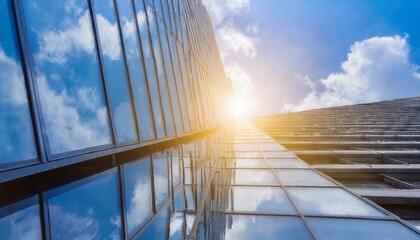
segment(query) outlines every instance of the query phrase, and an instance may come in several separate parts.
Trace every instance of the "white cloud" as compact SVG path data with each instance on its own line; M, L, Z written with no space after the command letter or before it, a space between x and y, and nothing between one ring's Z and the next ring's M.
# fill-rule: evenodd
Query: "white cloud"
M103 55L115 61L120 59L121 57L121 53L117 23L113 24L112 24L100 14L97 14L96 17L98 24L98 28L102 50Z
M234 27L229 25L225 26L217 30L216 35L218 41L219 49L223 58L230 54L242 55L252 59L256 56L257 52L256 47L257 39L246 35L245 33Z
M102 145L110 142L107 120L107 112L105 106L101 106L95 99L99 99L99 93L93 89L85 89L81 88L78 92L79 98L77 99L72 98L64 91L57 93L49 86L44 76L40 75L37 79L37 83L42 105L42 110L45 118L50 147L53 153L57 153L89 147ZM83 119L81 116L83 109L91 109L88 111L96 116L91 116L87 119ZM85 105L90 101L92 104ZM82 109L80 106L84 106Z
M3 104L9 104L13 106L21 106L27 104L27 99L24 93L26 92L24 82L24 78L22 70L20 64L13 59L8 57L0 46L0 78L1 82L0 93L0 102Z
M320 81L325 90L321 92L316 90L313 84L310 86L311 90L303 101L296 105L288 104L284 104L282 111L298 111L316 108L376 101L414 96L420 95L420 75L418 71L419 66L411 62L409 58L409 46L406 37L397 36L374 37L358 42L352 45L346 61L341 64L341 72L332 73L326 78ZM311 82L308 77L307 81Z
M238 94L242 95L246 95L250 93L254 87L252 83L252 80L248 73L237 63L236 62L232 64L225 67L226 75L231 79L233 87Z
M250 5L250 0L204 0L204 3L211 17L213 25L216 26L222 22L227 16L235 14L238 14L247 9L249 9Z
M129 231L138 226L144 223L150 216L152 214L151 209L151 205L150 201L151 197L151 184L149 176L143 176L139 176L136 180L135 188L134 191L133 196L127 196L130 200L130 206L128 210L127 217L127 221L129 225Z
M92 31L90 16L88 11L85 11L78 20L75 25L73 20L66 23L63 30L56 31L52 30L43 32L39 34L40 39L39 42L39 53L36 54L36 58L41 61L46 61L54 63L63 64L67 62L67 55L72 54L77 54L78 51L83 51L93 55L95 47L94 37Z

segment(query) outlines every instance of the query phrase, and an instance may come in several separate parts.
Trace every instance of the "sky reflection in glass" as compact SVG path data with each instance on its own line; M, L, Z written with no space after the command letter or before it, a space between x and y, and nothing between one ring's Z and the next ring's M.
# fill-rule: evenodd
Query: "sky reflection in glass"
M167 156L166 152L161 152L156 154L155 155L154 153L152 158L154 178L155 201L155 205L156 207L163 203L163 202L169 195L169 170L168 165Z
M51 154L55 154L108 144L112 143L109 125L108 116L98 59L97 52L87 0L64 1L38 0L22 1L28 32L29 41L34 63L35 79L41 106L41 110L48 139L47 144Z
M148 157L138 161L124 165L123 169L124 175L124 183L125 199L127 219L127 226L129 234L133 233L133 231L144 224L152 215L152 204L151 173L150 158Z
M144 62L145 62L145 69L146 71L153 112L156 129L157 137L160 138L165 138L165 129L163 116L158 87L154 58L150 42L149 33L144 4L142 0L134 0L135 8L137 13L136 15L139 28ZM149 17L152 13L150 7L148 9L149 13Z
M141 236L135 239L139 239L137 240L144 239L163 240L167 239L168 228L169 218L168 220L169 214L169 207L167 207L158 213L156 217L153 221L148 227L141 235Z
M34 136L29 109L21 58L16 31L16 25L14 21L14 17L11 0L0 1L0 96L0 164L25 160L33 159L37 157Z
M291 196L299 211L305 215L329 215L352 216L358 216L381 217L385 216L385 214L363 201L344 190L339 188L313 188L289 187L288 190Z
M15 212L11 214L4 217L0 216L0 235L1 239L6 240L27 239L36 240L41 239L41 225L40 220L39 205L34 205Z
M321 176L321 175L312 170L301 170L289 169L285 170L284 169L280 170L275 170L275 172L279 178L281 183L286 186L290 185L295 186L337 186L334 183Z
M178 240L183 239L183 234L184 222L185 216L184 218L184 213L180 212L175 212L177 213L173 213L170 219L170 226L169 239Z
M142 140L150 140L155 138L154 125L152 117L148 90L143 65L143 61L141 55L141 51L138 40L138 34L136 24L136 19L134 15L132 5L130 0L117 0L117 4L122 32L127 62L130 75L135 103L138 123L140 127L140 131Z
M99 40L101 47L105 73L111 102L111 106L118 140L120 143L136 141L137 139L135 121L131 105L131 97L129 91L127 75L124 62L116 16L115 15L115 9L113 3L107 4L103 4L103 0L95 0L94 4L99 35Z
M381 240L393 240L397 239L412 240L416 240L420 239L420 236L400 223L395 221L368 220L354 219L343 219L321 218L307 218L308 225L317 239L326 240L349 240L358 239Z
M243 184L262 185L278 185L278 183L276 179L272 173L271 170L256 170L240 169L236 169L238 170L234 170L234 179L233 183L236 184Z
M277 187L247 187L238 186L229 188L229 210L234 211L256 212L263 213L286 214L296 214L296 213L286 195L282 189Z
M174 148L173 150L172 148L172 176L173 186L176 186L181 183L181 164L179 154L180 152L178 148Z
M293 239L297 240L312 239L299 218L295 217L260 216L244 215L225 215L227 224L226 223L225 239L244 239L248 240L255 239Z
M70 236L75 239L119 239L122 237L120 208L118 180L116 170L114 173L94 179L90 182L48 199L49 218L50 226L51 239L65 239Z

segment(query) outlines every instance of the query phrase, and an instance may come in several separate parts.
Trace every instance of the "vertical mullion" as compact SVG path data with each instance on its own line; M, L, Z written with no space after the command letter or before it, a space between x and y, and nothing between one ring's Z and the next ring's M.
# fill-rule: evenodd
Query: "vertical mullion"
M112 140L116 147L120 146L119 145L118 136L116 132L116 130L114 126L114 119L111 105L111 101L109 95L109 89L107 84L106 77L104 62L103 60L99 34L98 30L97 21L95 13L93 1L91 0L87 0L89 11L91 16L90 16L92 23L93 32L95 43L97 47L97 51L102 82L103 86L108 115L109 123L111 130L112 136Z
M126 205L125 186L124 171L123 172L124 166L119 166L118 168L118 172L119 190L120 200L121 218L121 223L123 236L121 237L124 239L128 239L129 235L128 230L127 220Z
M132 101L130 105L132 110L136 129L137 130L138 142L142 142L141 132L140 130L139 121L137 113L136 102L135 104L133 90L131 82L131 76L129 72L128 63L126 55L124 39L123 38L121 25L118 7L116 0L111 1L114 5L114 9L116 16L116 20L120 39L125 69L126 74L127 78L129 91L131 100Z
M41 117L42 115L39 103L38 94L36 89L35 76L33 64L32 59L29 48L30 48L28 37L26 33L27 28L24 20L23 11L20 1L16 0L11 0L12 8L14 8L13 17L16 22L16 26L17 30L16 34L18 39L18 43L20 54L22 57L22 66L25 80L26 94L28 98L28 104L31 118L31 122L33 130L34 138L36 142L37 157L40 162L44 163L48 161L49 157L49 150L46 133L43 126Z

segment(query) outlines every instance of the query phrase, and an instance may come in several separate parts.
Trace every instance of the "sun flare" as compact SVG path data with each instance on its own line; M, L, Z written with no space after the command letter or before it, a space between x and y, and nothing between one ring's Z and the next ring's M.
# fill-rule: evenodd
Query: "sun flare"
M237 120L247 118L249 115L249 109L250 105L246 98L241 97L237 96L235 96L231 98L231 99L228 106L228 110L231 117L232 118Z

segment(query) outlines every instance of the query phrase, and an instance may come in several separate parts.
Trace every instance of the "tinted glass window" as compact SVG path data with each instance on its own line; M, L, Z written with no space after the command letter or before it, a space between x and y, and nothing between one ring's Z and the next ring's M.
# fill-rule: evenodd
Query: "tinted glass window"
M29 109L21 58L16 31L16 26L11 1L0 1L0 96L0 165L4 163L33 159L37 156Z
M169 181L169 175L168 177L169 171L167 157L167 156L166 152L162 152L160 153L154 154L152 159L153 165L154 178L155 200L156 206L159 206L169 195L169 185L168 187Z
M277 185L278 183L276 179L272 173L271 170L251 170L239 169L234 172L235 176L233 184L243 184L262 185Z
M5 216L2 216L0 211L0 233L1 239L7 240L24 239L29 239L34 240L41 239L41 225L40 220L39 205L33 205L19 210Z
M398 239L411 240L420 239L420 235L409 229L400 223L395 221L365 220L347 219L315 218L307 218L308 224L311 230L317 239L333 240L337 239L346 240L360 239L379 240L391 240Z
M312 239L299 218L293 217L281 217L267 216L225 215L229 224L226 225L225 239L297 239L301 240L306 239Z
M181 114L179 106L177 91L173 72L171 59L166 32L166 29L163 24L162 20L159 17L157 23L159 30L160 35L163 57L164 63L168 85L172 107L173 112L176 126L176 130L179 134L183 133L183 128L181 118Z
M130 92L128 85L128 81L122 51L117 21L114 6L112 2L108 4L104 4L102 0L95 0L94 3L97 25L98 25L99 39L106 78L110 96L112 110L118 141L121 143L133 141L137 140L135 121L132 109Z
M40 0L22 1L24 10L30 46L34 63L35 79L41 105L42 117L48 139L47 146L52 154L62 153L112 143L109 126L108 115L104 94L91 18L86 0L64 1Z
M88 183L82 185L48 199L48 207L51 239L67 239L71 238L78 239L119 239L122 237L121 232L121 219L118 180L116 172L94 179L90 179Z
M312 170L295 170L289 169L291 170L277 170L275 171L280 180L283 185L306 186L336 186L335 184L320 175L314 171Z
M151 97L155 123L158 138L165 138L165 129L160 99L155 66L153 52L150 42L148 25L143 0L134 0L137 14L137 19L140 32L141 43L143 52L143 56L145 64L148 82ZM151 7L148 7L149 17L153 15Z
M157 72L158 81L160 93L163 109L167 136L171 136L175 135L175 131L174 127L169 96L164 69L163 61L161 51L159 36L157 30L156 20L152 9L148 8L147 11L147 16L149 24L152 43L154 45L152 46L154 53L155 61Z
M184 213L180 212L175 212L177 213L173 213L170 219L170 228L169 239L180 240L178 239L183 239L184 232L183 234L184 224L185 218Z
M177 186L180 182L181 184L181 167L179 155L179 149L173 149L172 152L172 176L173 186Z
M151 239L162 240L167 239L168 227L169 221L168 216L169 218L169 207L166 207L166 209L163 209L161 212L157 213L158 215L153 221L141 235L140 237L136 238L137 239Z
M132 85L136 108L137 118L139 123L142 140L150 140L155 138L154 126L146 81L143 66L137 32L136 20L134 14L131 2L130 0L117 0L120 22L122 31L126 57Z
M148 156L147 158L140 160L136 162L127 164L123 166L124 172L124 185L125 197L127 220L128 232L131 234L137 228L145 223L147 219L151 217L152 213L152 200L151 177L151 172L150 159Z
M229 203L231 211L235 211L258 212L267 213L290 214L296 214L296 213L286 195L281 188L255 187L231 187L229 190L230 195Z
M288 190L291 196L292 200L295 204L300 212L306 215L315 215L319 214L324 215L333 215L356 216L369 216L380 217L385 215L375 208L346 191L339 188L308 188L290 187Z

